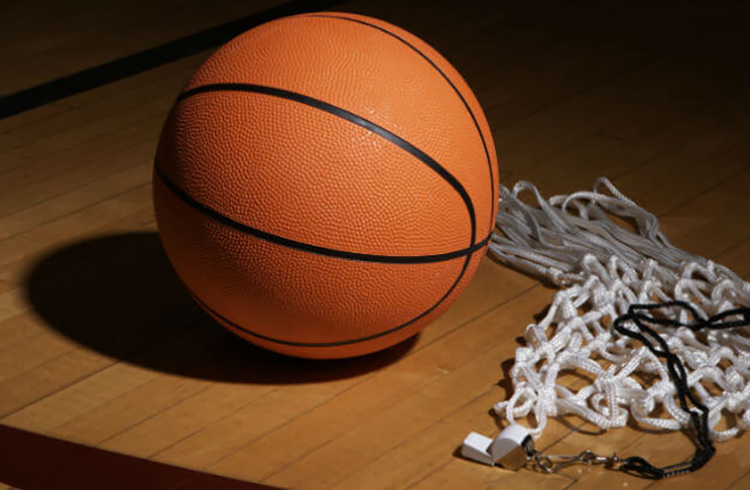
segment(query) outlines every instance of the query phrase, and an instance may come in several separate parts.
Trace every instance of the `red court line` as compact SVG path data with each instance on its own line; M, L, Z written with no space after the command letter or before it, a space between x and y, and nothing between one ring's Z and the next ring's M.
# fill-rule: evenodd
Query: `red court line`
M133 457L62 440L6 426L0 424L0 482L24 489L171 489L190 490L217 489L268 490L274 487L227 478Z

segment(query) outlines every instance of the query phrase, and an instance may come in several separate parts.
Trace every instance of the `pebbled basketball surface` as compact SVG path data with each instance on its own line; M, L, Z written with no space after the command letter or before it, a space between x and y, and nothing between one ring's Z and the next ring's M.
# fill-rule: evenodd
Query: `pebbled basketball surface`
M353 14L323 13L287 17L260 26L229 42L204 63L182 91L168 119L158 149L155 168L154 199L160 233L170 260L198 303L224 326L254 343L279 352L304 357L347 357L380 350L415 334L442 313L468 284L483 256L494 221L497 196L495 151L489 127L474 95L455 69L438 53L416 37L386 22Z

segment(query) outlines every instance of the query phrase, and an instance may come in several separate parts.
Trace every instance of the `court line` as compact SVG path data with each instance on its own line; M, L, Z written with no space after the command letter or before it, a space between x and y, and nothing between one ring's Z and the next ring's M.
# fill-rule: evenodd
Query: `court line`
M0 448L4 456L0 461L0 481L21 488L77 488L81 489L118 488L178 488L183 489L228 488L254 490L272 490L276 487L229 478L112 452L38 434L0 424Z
M328 9L335 5L340 4L342 0L293 0L241 18L191 34L175 40L144 50L38 85L0 97L0 120L55 102L60 100L140 73L221 45L245 31L258 25L280 17Z

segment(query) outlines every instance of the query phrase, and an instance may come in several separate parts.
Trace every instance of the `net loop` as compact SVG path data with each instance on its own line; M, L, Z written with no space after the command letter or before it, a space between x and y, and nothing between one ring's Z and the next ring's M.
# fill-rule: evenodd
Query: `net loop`
M669 376L680 369L658 358L669 351L684 367L684 389L695 393L696 401L707 409L706 419L696 422L705 426L708 439L718 442L733 438L750 426L750 331L746 326L750 313L736 309L750 304L750 285L728 268L673 246L660 229L658 218L621 193L607 178L599 178L591 191L583 191L544 199L533 184L519 181L512 190L501 186L497 227L489 246L491 254L509 266L559 287L543 319L525 328L526 345L516 349L515 363L510 372L514 395L493 408L509 422L532 415L537 425L528 430L536 438L542 433L549 417L574 414L604 429L624 427L631 418L640 425L657 429L680 430L694 423L692 412L677 401L677 389ZM653 353L639 338L621 334L611 328L616 318L628 314L631 306L678 301L689 306L637 312L658 321L649 325L654 334L635 332L656 346ZM628 458L623 467L647 473L654 470L636 458ZM584 375L572 383L560 379L573 370Z

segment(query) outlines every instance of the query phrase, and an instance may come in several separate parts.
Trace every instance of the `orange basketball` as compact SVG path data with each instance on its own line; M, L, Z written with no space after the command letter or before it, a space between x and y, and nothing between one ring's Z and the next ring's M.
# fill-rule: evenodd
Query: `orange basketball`
M161 239L173 266L197 302L223 326L254 344L285 354L311 358L351 357L383 349L414 335L440 315L468 285L484 255L493 225L497 199L495 152L491 132L477 100L457 71L434 49L408 32L382 21L358 15L326 12L281 18L252 29L223 46L204 63L182 91L165 124L157 151L154 174L154 203Z

